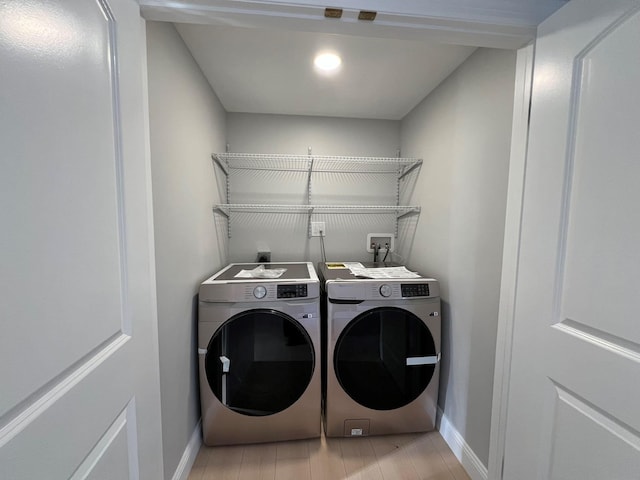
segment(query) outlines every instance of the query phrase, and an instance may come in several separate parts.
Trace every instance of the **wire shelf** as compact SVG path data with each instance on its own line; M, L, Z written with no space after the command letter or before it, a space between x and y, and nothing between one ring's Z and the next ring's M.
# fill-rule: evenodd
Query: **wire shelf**
M396 182L396 200L399 204L399 181L422 165L422 159L414 158L333 156L270 154L226 153L212 153L211 158L225 174L227 184L226 195L229 203L230 173L234 171L243 170L285 172L299 172L305 174L307 186L307 203L302 205L288 204L266 204L222 203L213 205L214 212L224 215L227 219L229 237L231 237L231 213L240 213L306 214L308 218L308 233L311 238L311 222L313 214L391 214L396 216L396 236L399 220L406 216L419 214L420 206L386 205L340 205L312 204L312 176L319 173L340 174L393 174Z
M403 216L407 214L420 212L420 206L401 206L391 205L387 206L379 205L293 205L271 204L215 204L212 209L221 213L227 216L232 212L243 212L248 213L252 212L269 213L305 213L309 214L316 213L351 214L355 213L366 214L385 214L394 213L399 216Z
M389 173L404 175L422 164L422 159L414 158L370 157L299 155L227 153L213 153L212 158L227 174L233 170L260 170L320 173Z

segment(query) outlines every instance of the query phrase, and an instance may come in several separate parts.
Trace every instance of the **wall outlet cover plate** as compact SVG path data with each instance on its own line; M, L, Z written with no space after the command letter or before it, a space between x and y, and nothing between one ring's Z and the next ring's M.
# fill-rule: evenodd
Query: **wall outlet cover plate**
M373 254L372 244L374 243L380 246L378 251L386 252L385 244L389 244L389 249L391 252L395 251L395 239L394 234L390 233L369 233L367 236L366 251Z
M326 233L325 222L316 222L312 221L311 224L311 236L313 237L326 236ZM322 231L322 236L321 234Z

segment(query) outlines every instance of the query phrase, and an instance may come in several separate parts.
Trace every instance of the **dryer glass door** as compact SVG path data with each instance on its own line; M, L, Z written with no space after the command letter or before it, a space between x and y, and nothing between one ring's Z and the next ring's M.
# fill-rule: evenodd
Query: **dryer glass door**
M393 307L381 307L364 312L352 320L338 338L334 352L334 367L337 378L343 389L353 400L366 407L377 410L389 410L402 407L414 400L424 391L433 376L438 359L435 343L432 335L425 323L412 313L402 309Z
M205 358L205 369L208 382L217 399L229 408L241 414L253 416L262 416L274 414L286 409L297 401L309 385L314 371L315 359L313 344L309 336L302 326L293 318L281 312L265 309L256 309L243 312L229 319L218 329L210 340Z

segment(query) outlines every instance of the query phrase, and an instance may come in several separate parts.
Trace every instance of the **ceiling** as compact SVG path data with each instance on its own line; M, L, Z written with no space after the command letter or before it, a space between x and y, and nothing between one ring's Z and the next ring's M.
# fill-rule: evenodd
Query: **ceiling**
M172 21L227 111L232 112L313 115L400 120L467 58L478 47L516 49L533 41L538 23L564 4L565 0L340 0L344 15L339 19L324 18L325 5L313 0L229 0L138 0L143 15L147 20ZM323 48L340 52L343 62L340 73L334 77L316 76L312 64L315 53ZM374 21L361 21L357 18L360 10L374 10L378 12Z
M340 35L320 33L186 24L176 24L177 29L226 110L232 112L313 115L400 120L474 51L475 47L438 44L431 42ZM316 52L330 50L339 53L343 61L341 71L331 76L318 74L312 65Z

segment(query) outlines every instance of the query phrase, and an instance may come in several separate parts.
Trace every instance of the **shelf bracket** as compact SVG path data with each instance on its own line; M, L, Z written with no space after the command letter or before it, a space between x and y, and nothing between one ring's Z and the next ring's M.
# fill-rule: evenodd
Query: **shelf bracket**
M227 234L228 238L231 238L231 223L230 212L228 212L219 206L218 205L214 205L213 209L212 209L214 213L216 213L220 214L226 218L227 224Z
M422 160L420 159L415 162L415 163L411 165L402 172L399 175L398 180L402 179L403 178L417 168L422 165Z
M313 207L311 207L312 174L313 170L314 159L312 155L312 147L309 145L308 150L309 161L308 166L307 191L307 205L309 205L308 216L308 238L310 239L312 236L312 232L311 221L313 213Z
M311 222L312 216L314 212L314 208L310 206L309 210L308 211L308 238L311 239L312 237L312 231Z
M214 206L213 209L213 211L218 213L222 215L228 219L229 217L229 213L222 208L218 206Z
M307 204L311 206L312 190L312 175L314 162L314 158L310 157L308 168L307 189Z
M397 219L399 220L403 218L411 215L415 215L419 213L420 212L420 208L419 207L415 207L410 210L406 212L399 215L398 215Z
M420 212L420 207L415 207L410 210L406 212L400 214L396 217L395 228L395 237L398 238L399 228L399 224L400 220L404 218L409 216L418 215Z
M228 178L229 173L227 167L216 154L212 154L211 157L212 159L219 167Z
M228 204L230 200L230 186L229 171L227 162L222 160L217 154L212 154L211 157L215 164L221 169L225 176L225 193L226 203ZM217 211L225 216L227 220L227 232L228 238L231 238L231 221L230 214L219 208L214 208L214 211ZM229 148L228 143L226 147L228 153Z

